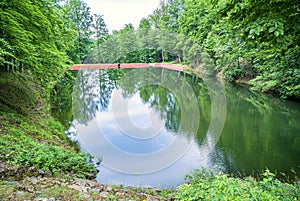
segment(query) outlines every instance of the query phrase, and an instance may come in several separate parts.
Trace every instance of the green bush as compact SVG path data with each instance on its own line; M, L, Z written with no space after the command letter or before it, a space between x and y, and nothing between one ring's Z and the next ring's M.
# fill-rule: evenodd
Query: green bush
M232 177L222 173L215 175L205 170L197 170L192 174L187 176L188 182L178 187L176 193L175 198L181 200L185 201L200 200L298 200L300 195L300 189L299 184L291 184L283 183L277 179L276 179L274 174L267 170L262 176L262 180L259 180L249 177L243 179Z

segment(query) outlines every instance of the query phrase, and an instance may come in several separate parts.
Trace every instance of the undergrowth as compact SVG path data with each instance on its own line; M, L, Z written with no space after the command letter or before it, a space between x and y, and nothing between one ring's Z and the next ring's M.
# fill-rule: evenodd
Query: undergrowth
M92 162L92 156L84 153L80 152L78 146L70 141L65 135L65 129L60 122L56 121L43 106L43 95L38 86L33 83L31 78L18 73L14 74L6 75L1 75L0 86L0 160L1 161L11 165L33 166L42 170L50 170L55 177L61 174L72 174L77 177L84 178L91 175L95 175L96 169Z
M267 170L262 174L262 179L256 179L252 177L240 178L232 177L222 173L217 174L213 174L213 173L204 169L202 170L196 170L191 174L187 176L187 183L182 185L177 188L175 197L179 200L187 201L208 200L279 200L298 200L300 197L300 188L299 183L290 184L282 182L275 178L275 174L274 174Z

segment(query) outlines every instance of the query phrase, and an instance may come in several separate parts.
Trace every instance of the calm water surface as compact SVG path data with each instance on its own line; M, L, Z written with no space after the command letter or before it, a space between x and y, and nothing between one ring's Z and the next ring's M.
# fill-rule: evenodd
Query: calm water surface
M137 69L133 76L138 79L122 78L131 71L113 69L109 70L89 70L79 71L73 90L72 98L73 124L71 137L78 139L82 149L103 160L99 167L98 181L102 183L164 187L176 186L184 182L184 176L196 168L205 168L237 175L252 175L267 169L291 175L291 168L299 174L300 138L300 104L296 102L285 101L260 93L254 93L243 87L229 84L225 84L224 92L220 88L209 87L207 83L219 83L215 78L205 78L210 82L205 82L200 78L160 69ZM179 85L174 91L172 87L166 87L154 82L146 82L151 76L163 80L169 79L169 83L175 82ZM220 135L216 138L212 127L216 124L222 124ZM226 100L216 104L212 102L223 93ZM218 113L218 107L225 109L224 123ZM180 86L184 82L188 84L192 92ZM179 93L183 98L177 97ZM197 103L196 107L192 103Z

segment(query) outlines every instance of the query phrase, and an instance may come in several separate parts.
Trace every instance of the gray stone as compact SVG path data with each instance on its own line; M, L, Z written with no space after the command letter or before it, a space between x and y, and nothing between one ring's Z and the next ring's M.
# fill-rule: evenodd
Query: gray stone
M3 181L3 184L6 185L12 186L19 189L25 189L25 187L20 183L16 181Z
M83 194L83 196L85 199L89 199L91 196L87 194Z
M27 178L27 180L31 183L35 185L40 182L39 181L39 180L35 178Z
M48 198L35 198L34 201L48 201Z
M159 201L159 199L153 196L149 195L148 195L146 199L146 201Z
M18 196L23 196L25 193L22 191L17 191L16 194Z
M91 190L90 188L90 191L97 194L100 193L100 189L96 188L92 188Z
M47 177L52 177L52 172L50 170L46 170L44 176Z
M34 201L56 201L55 198L51 197L53 198L35 198Z
M100 195L100 197L105 198L108 196L108 192L101 192Z
M74 189L81 192L87 193L87 188L83 186L73 184L68 186L68 187L72 189Z

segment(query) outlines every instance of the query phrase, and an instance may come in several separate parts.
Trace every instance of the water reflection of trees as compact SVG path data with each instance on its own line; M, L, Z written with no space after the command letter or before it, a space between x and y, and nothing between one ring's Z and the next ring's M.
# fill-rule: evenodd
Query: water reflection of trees
M144 103L146 103L150 105L153 109L159 113L161 118L165 120L165 128L172 131L177 132L179 131L180 121L180 108L178 102L175 97L174 94L167 89L161 86L157 85L153 85L151 86L144 86L140 88L140 96Z
M216 152L223 152L222 157L223 162L229 172L235 172L239 171L249 175L263 170L267 168L288 174L292 167L299 172L299 162L298 158L300 154L300 135L299 137L300 127L299 123L300 115L300 110L299 103L284 101L269 95L253 92L244 87L236 85L227 84L226 88L227 106L226 123L223 130L222 135L218 143ZM216 154L215 160L218 161L219 159Z
M166 69L159 69L147 68L145 69L140 69L136 71L131 71L128 75L123 78L119 84L124 92L124 97L130 97L139 92L140 96L144 103L147 103L152 108L159 113L161 117L165 122L165 127L177 133L179 132L191 135L195 135L197 128L197 124L193 124L194 120L199 118L197 113L198 105L194 100L196 98L193 93L187 89L188 87L184 77L180 75L180 72L171 71ZM182 111L188 114L183 118Z
M122 71L118 71L117 69L110 69L108 70L85 70L79 71L75 85L73 91L73 111L74 117L78 122L82 124L86 124L95 117L97 111L106 111L108 107L111 98L111 94L114 88L116 87L117 81L122 75Z
M72 102L72 94L73 88L75 81L74 77L76 77L77 71L68 71L64 75L59 82L57 82L54 88L51 92L51 112L54 117L63 124L66 128L70 127L71 123L73 119Z

